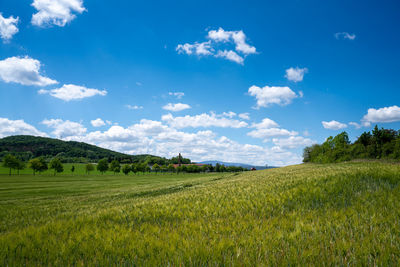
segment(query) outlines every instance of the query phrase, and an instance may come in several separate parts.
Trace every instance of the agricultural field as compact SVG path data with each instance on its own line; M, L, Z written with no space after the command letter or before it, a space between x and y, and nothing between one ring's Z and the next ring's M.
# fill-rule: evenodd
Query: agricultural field
M352 162L335 164L305 164L275 169L242 173L130 175L98 175L68 174L53 176L49 173L41 175L0 175L0 263L5 266L28 265L138 265L142 266L165 265L234 265L241 266L274 265L397 265L400 261L400 164L373 162Z

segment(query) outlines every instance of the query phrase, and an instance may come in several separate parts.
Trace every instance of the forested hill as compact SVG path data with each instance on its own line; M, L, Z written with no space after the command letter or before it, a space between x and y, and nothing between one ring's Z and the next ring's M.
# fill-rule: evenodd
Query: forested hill
M155 157L150 155L129 155L102 148L82 142L69 141L65 141L49 138L24 135L20 135L16 136L11 136L0 139L0 158L9 153L16 155L23 160L28 160L31 158L43 156L44 157L54 157L56 156L68 162L79 161L96 161L103 158L117 159L121 162L140 162L149 157Z

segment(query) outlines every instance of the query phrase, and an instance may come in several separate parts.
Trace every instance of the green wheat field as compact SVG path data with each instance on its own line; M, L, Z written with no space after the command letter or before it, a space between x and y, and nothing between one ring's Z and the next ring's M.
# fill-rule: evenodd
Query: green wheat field
M81 165L73 174L68 173L69 167L65 166L66 174L54 176L50 172L34 176L27 170L23 174L8 176L8 170L0 169L0 264L4 266L39 265L62 266L68 265L83 266L105 265L146 266L205 266L336 265L398 265L400 260L400 164L367 161L335 164L305 164L275 169L240 173L180 174L114 175L110 173L85 175Z

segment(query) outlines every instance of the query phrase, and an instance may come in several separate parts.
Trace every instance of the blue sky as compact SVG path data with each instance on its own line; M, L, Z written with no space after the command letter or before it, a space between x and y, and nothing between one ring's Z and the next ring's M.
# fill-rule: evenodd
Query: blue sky
M400 4L396 1L341 1L133 1L55 0L51 2L43 0L18 1L0 0L0 133L0 137L18 134L32 134L86 142L132 154L147 153L169 157L180 153L196 161L217 160L255 164L284 165L301 163L302 148L345 130L353 140L364 131L369 131L376 124L382 127L400 129L399 87L400 51L399 18Z

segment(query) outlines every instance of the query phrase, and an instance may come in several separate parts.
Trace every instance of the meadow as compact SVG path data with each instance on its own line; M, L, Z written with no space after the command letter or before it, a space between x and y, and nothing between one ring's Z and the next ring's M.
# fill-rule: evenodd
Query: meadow
M220 265L248 266L279 265L398 265L400 258L400 164L373 162L351 162L334 164L305 164L275 169L238 173L193 174L103 175L66 174L53 176L49 173L35 176L29 174L9 176L4 174L0 175L0 264L7 266L32 265L73 265L82 266L105 265L138 265L142 266L167 265L181 266Z

